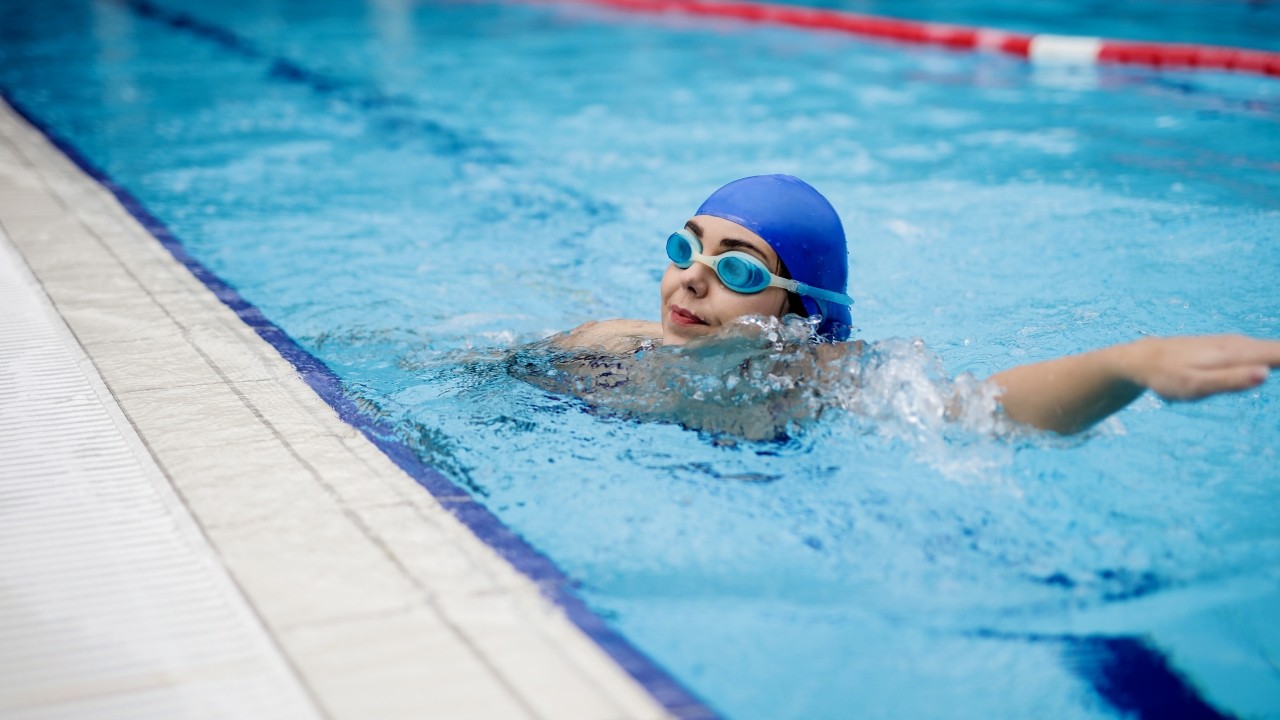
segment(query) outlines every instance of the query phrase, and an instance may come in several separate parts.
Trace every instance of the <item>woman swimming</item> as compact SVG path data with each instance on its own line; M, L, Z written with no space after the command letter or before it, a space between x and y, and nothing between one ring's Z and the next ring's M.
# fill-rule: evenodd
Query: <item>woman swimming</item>
M847 297L847 244L839 216L824 196L800 179L782 174L743 178L718 189L666 243L670 264L661 280L661 322L616 319L587 323L551 341L561 349L593 349L621 357L647 347L713 343L697 350L714 353L714 336L747 317L782 318L791 314L810 318L817 338L804 362L788 362L767 371L790 373L792 396L838 358L864 352L864 342L849 343L851 298ZM1235 335L1147 338L1082 354L1014 367L991 376L984 382L994 391L1005 415L1020 423L1065 434L1080 432L1122 408L1150 389L1165 400L1187 401L1256 387L1265 381L1271 368L1280 367L1280 342ZM605 364L617 377L625 374L624 366Z

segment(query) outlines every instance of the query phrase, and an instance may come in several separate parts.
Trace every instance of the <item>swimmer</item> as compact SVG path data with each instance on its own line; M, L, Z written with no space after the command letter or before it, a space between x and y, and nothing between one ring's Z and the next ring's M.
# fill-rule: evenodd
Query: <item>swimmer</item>
M747 315L780 318L790 314L818 319L815 332L823 340L813 346L818 361L864 350L862 341L849 342L852 299L847 296L847 245L838 213L818 191L794 176L770 175L743 178L718 189L667 242L668 266L660 284L661 322L615 319L586 323L552 340L560 349L591 349L622 356L646 347L697 344ZM1081 354L1018 366L997 373L984 381L995 388L1004 413L1015 422L1063 434L1079 433L1128 405L1149 389L1167 401L1193 401L1221 393L1244 391L1264 383L1272 368L1280 367L1280 342L1234 335L1146 338Z

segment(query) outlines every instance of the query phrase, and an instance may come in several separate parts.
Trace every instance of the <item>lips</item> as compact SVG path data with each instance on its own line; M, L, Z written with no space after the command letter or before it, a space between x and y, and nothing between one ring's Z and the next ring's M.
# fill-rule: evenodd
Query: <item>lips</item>
M707 325L706 321L695 314L677 305L672 305L670 312L670 316L673 322L679 325L689 326L696 325Z

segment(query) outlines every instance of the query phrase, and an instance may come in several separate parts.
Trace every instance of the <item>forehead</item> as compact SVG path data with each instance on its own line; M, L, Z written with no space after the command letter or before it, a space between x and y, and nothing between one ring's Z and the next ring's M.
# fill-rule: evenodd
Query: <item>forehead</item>
M707 215L698 215L691 218L691 222L697 225L701 232L701 239L706 249L711 250L713 243L718 244L726 240L732 240L745 243L764 257L771 264L776 263L777 255L769 244L762 238L752 231L734 222L718 217Z

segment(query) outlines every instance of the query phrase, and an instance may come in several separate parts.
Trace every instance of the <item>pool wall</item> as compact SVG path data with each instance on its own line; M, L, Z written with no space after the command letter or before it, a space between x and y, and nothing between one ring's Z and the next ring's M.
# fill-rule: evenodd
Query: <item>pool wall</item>
M450 499L433 497L317 395L279 348L261 338L266 322L250 328L231 290L174 259L172 240L139 222L138 213L100 183L6 104L0 104L0 228L21 254L143 443L265 628L326 717L404 717L657 718L672 714L571 620L564 607L547 598L547 588L519 572L445 508ZM663 701L687 718L710 713L675 688Z

